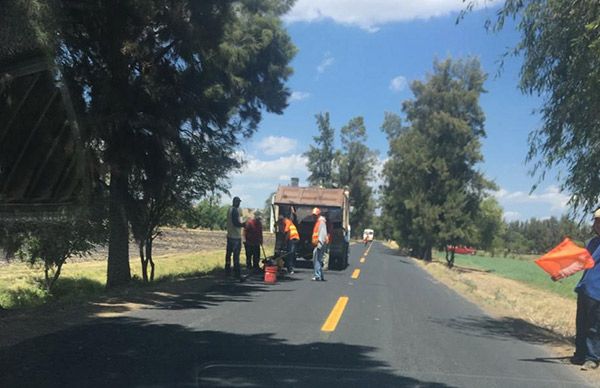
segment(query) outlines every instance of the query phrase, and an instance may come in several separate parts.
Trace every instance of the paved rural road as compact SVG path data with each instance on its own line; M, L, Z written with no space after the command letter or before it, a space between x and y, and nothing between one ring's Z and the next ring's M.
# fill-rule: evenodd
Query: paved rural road
M541 345L547 340L542 331L507 320L493 319L434 280L408 259L375 242L366 256L363 245L353 245L349 268L340 272L326 272L326 282L310 282L310 269L301 269L292 278L273 285L265 285L256 278L241 284L219 279L207 294L168 295L152 309L137 310L123 317L99 319L91 323L30 340L0 351L0 386L115 387L211 386L402 387L557 387L586 386L574 366L556 363ZM345 308L338 304L337 315L332 311L342 296L347 297ZM330 314L329 332L321 330ZM356 268L361 270L356 279L351 278Z

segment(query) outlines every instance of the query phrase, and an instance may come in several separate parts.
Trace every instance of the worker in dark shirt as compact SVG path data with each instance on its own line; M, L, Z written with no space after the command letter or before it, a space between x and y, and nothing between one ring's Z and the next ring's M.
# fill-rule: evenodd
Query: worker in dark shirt
M578 364L582 364L582 370L597 369L600 364L600 248L600 208L594 212L594 220L593 229L596 235L587 245L586 248L592 256L595 263L594 267L585 271L575 289L577 293L576 334L576 350L571 362Z
M259 269L260 253L260 247L263 242L263 228L260 214L257 214L251 219L247 221L244 230L244 234L245 240L244 244L246 253L246 265L248 270L254 270L256 273Z
M228 210L227 215L227 241L225 261L225 271L227 275L231 275L231 257L233 253L234 274L237 279L242 280L240 268L240 255L242 240L242 230L245 226L245 222L242 222L239 210L239 206L241 202L240 198L236 196L233 198L232 205Z

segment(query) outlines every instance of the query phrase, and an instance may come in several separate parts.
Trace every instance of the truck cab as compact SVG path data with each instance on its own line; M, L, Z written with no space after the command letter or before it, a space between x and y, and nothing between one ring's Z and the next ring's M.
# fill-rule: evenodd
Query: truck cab
M365 244L366 244L373 241L374 237L374 230L372 229L364 229L363 234L363 240Z
M280 186L272 198L270 222L270 230L275 233L275 255L279 256L285 253L287 246L286 238L281 223L281 217L289 217L296 226L300 236L300 240L297 244L297 257L312 260L313 247L311 241L312 233L315 221L311 211L315 206L321 209L321 215L326 218L329 238L329 269L344 269L348 262L350 229L349 224L349 191L342 189L330 189L315 187Z

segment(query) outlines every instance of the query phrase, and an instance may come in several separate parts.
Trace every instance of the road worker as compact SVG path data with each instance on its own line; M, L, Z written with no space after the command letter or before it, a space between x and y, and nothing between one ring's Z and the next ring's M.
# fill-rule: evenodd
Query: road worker
M575 289L577 293L576 331L576 346L575 353L571 360L573 363L582 365L581 370L597 369L600 364L600 254L600 208L594 212L594 220L593 229L596 235L587 245L586 248L592 256L595 262L595 266L591 269L585 271Z
M328 240L326 220L321 214L321 211L317 206L311 211L315 221L311 241L314 248L313 251L313 255L314 275L312 279L314 281L324 281L323 272L323 256L327 247Z
M259 268L260 254L260 248L263 243L263 226L261 220L261 216L258 212L254 217L247 221L243 231L245 239L244 245L246 254L246 264L247 270L257 272L261 269Z
M242 240L242 230L245 226L245 222L242 222L239 208L241 201L240 197L235 196L232 201L232 206L228 209L227 216L227 240L225 260L225 271L226 275L231 275L231 258L233 254L234 276L241 281L243 280L240 269L240 256Z
M292 220L290 215L290 217L284 217L283 222L283 230L287 243L287 250L288 252L285 259L285 262L287 269L288 274L293 274L295 265L296 253L296 246L298 242L300 237L296 226Z

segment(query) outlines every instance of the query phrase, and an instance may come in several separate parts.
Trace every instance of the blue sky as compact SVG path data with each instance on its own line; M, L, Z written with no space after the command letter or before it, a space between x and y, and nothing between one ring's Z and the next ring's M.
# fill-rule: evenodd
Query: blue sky
M320 112L329 112L337 136L341 127L355 116L363 116L368 130L368 145L378 151L381 164L387 156L388 142L380 129L385 111L401 114L401 101L412 98L409 86L411 81L424 79L431 70L434 58L477 56L489 77L481 101L486 117L487 138L482 141L485 161L478 167L501 188L494 194L504 209L506 220L559 216L566 212L568 196L558 190L557 172L552 171L534 193L528 194L536 179L529 176L530 165L525 164L528 134L540 125L540 117L533 112L541 103L540 98L523 95L518 89L520 58L508 58L499 76L499 62L504 52L518 41L519 35L512 23L508 23L502 32L495 34L487 33L484 28L486 18L493 17L499 1L488 1L485 6L469 14L457 26L456 17L464 5L461 0L299 0L285 19L287 29L299 51L291 64L295 72L287 84L293 93L289 105L283 115L266 114L256 134L244 143L240 155L246 162L245 168L231 178L231 194L241 196L243 207L262 207L266 198L281 184L287 184L291 176L297 176L305 185L308 173L302 153L307 150L317 132L314 115Z

